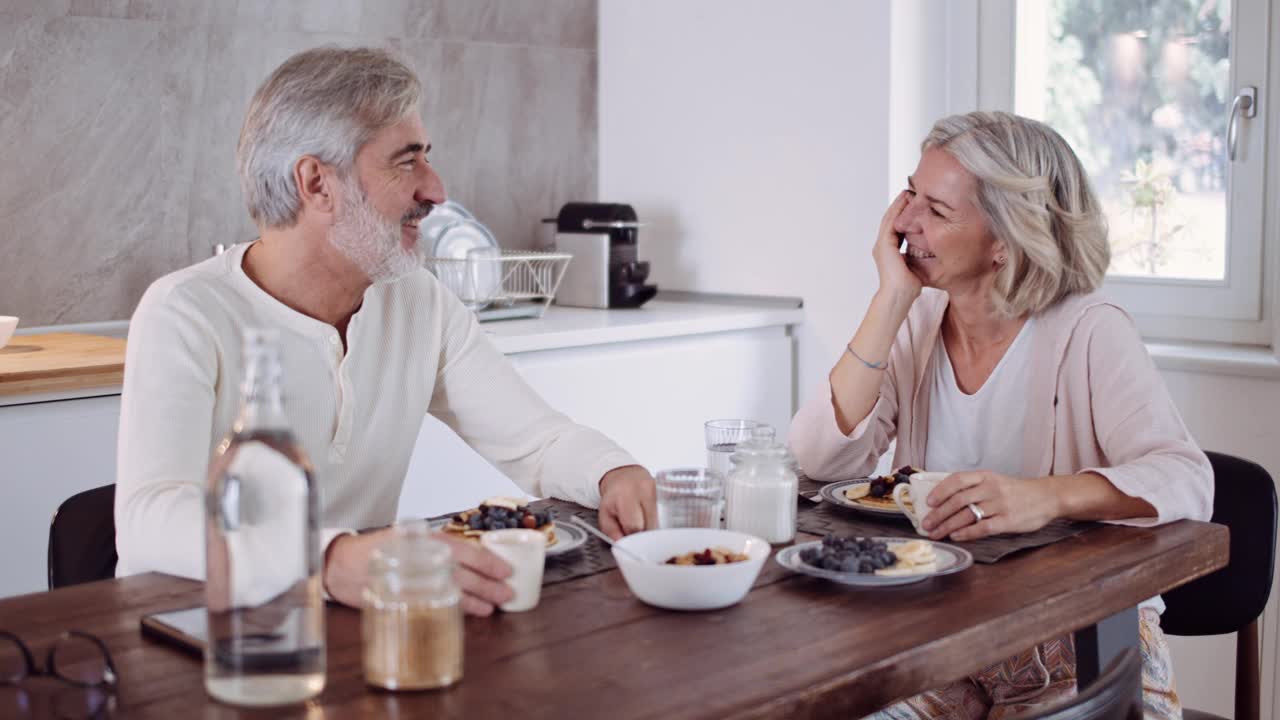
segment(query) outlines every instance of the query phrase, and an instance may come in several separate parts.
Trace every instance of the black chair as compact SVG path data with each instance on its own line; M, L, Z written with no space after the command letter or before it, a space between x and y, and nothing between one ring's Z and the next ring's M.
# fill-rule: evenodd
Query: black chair
M1230 560L1225 568L1163 594L1167 609L1161 619L1162 630L1169 635L1198 636L1237 633L1237 650L1234 717L1238 720L1257 720L1260 716L1259 642L1258 619L1268 601L1274 570L1277 532L1277 497L1272 477L1258 464L1225 454L1207 452L1215 475L1215 491L1212 521L1230 528ZM1186 709L1184 713L1185 720L1205 720L1219 717L1212 714Z
M55 513L50 526L47 559L48 583L50 589L114 577L117 560L115 541L114 508L115 485L107 485L76 494L62 503Z
M1042 708L1037 708L1017 717L1016 720L1141 720L1143 714L1141 701L1142 673L1141 655L1137 648L1129 648L1115 657L1104 672L1083 692L1063 702Z

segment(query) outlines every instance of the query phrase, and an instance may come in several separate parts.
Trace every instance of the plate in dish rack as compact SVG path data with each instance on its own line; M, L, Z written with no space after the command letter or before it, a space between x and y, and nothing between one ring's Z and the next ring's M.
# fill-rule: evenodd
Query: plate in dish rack
M461 205L453 201L446 201L433 207L430 213L419 224L420 244L424 252L434 253L434 249L441 233L447 226L459 220L474 219L473 215Z

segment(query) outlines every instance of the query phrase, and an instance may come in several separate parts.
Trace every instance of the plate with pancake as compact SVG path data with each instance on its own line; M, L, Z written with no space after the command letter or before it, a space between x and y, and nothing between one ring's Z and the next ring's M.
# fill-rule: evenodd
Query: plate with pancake
M822 499L840 506L874 515L906 518L893 499L894 486L899 483L909 483L911 475L922 471L910 466L904 466L889 474L875 477L861 478L827 484L821 488L819 494ZM909 505L911 500L908 492L905 500Z
M516 498L496 497L485 500L478 506L446 518L440 518L429 522L433 529L477 542L484 533L491 530L512 528L537 529L547 536L546 555L554 557L575 550L587 541L587 532L570 524L555 522L550 511L535 511L530 509L525 502Z
M894 502L891 493L881 497L875 497L870 494L870 485L877 478L863 478L853 480L834 482L824 486L818 491L823 500L839 506L874 515L896 517L906 519L902 512Z
M973 556L967 551L953 545L922 539L909 539L898 537L828 537L822 540L797 544L779 550L774 559L778 564L792 571L848 585L870 587L906 585L964 570L973 565Z

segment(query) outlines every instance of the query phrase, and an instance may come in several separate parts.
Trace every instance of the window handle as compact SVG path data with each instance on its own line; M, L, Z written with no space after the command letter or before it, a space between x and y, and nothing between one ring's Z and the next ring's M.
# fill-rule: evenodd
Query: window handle
M1233 101L1229 115L1227 136L1228 156L1230 162L1234 162L1237 155L1236 151L1240 118L1252 118L1256 116L1257 96L1257 88L1253 86L1245 86L1238 92Z

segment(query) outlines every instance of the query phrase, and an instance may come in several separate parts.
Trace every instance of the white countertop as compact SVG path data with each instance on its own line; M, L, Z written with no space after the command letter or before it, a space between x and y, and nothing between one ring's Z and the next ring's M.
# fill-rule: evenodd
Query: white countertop
M800 324L803 320L803 310L797 307L778 307L767 304L722 304L712 301L675 301L656 299L639 308L605 310L565 307L552 305L542 318L487 322L482 325L497 347L506 354L663 338L737 330Z
M490 321L481 324L500 351L508 355L530 352L771 327L796 325L803 322L803 311L796 302L784 299L739 297L672 293L680 299L656 298L640 308L602 310L551 305L542 318ZM118 386L37 395L0 397L0 406L121 394ZM123 337L127 335L127 322L116 322L23 329L20 333L69 331Z

